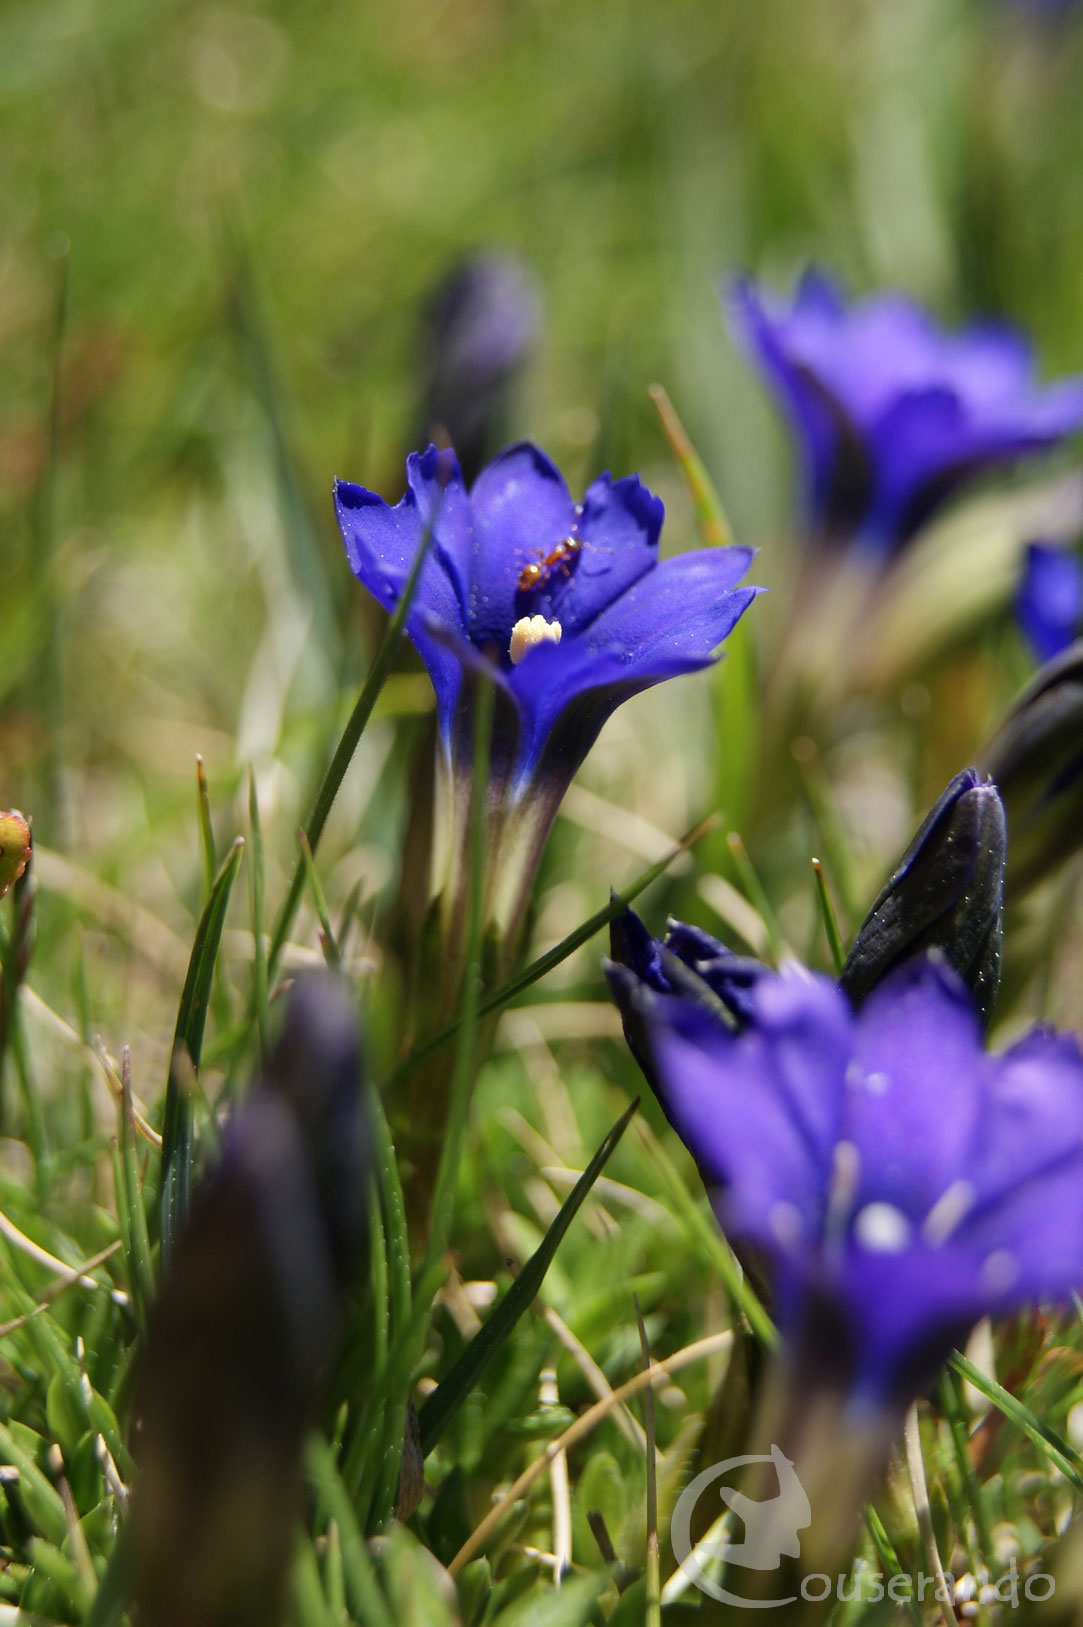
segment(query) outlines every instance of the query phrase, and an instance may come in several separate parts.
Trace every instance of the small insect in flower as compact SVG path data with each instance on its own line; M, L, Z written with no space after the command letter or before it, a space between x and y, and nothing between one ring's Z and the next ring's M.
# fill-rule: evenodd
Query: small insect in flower
M31 844L29 824L17 810L0 812L0 899L4 896L10 887L23 875L31 853Z
M519 592L528 592L546 586L556 570L561 570L566 579L570 576L572 563L582 550L584 543L578 536L570 535L563 539L548 553L528 562L523 568L518 579L517 588Z

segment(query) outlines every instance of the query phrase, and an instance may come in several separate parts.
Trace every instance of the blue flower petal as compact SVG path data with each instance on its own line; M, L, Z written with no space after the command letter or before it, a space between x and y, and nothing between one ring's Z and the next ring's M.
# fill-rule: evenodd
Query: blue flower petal
M582 632L604 610L657 564L658 541L665 510L661 502L634 475L613 482L607 472L594 482L585 495L576 525L576 537L582 544L573 562L566 568L558 566L549 573L545 591L522 609L560 621L565 635Z
M696 1004L674 998L651 1007L651 1044L668 1114L703 1171L722 1190L717 1200L730 1233L777 1249L780 1235L795 1227L810 1242L821 1229L835 1145L840 1137L846 1094L845 1080L853 1020L845 999L827 979L789 973L759 986L754 994L758 1021L736 1035Z
M576 703L594 696L594 705L579 705L579 731L590 741L619 701L661 680L710 665L715 652L759 590L732 586L746 572L752 553L739 547L695 551L664 562L642 577L592 621L584 633L559 644L543 644L530 651L509 676L523 716L523 737L520 750L520 780L525 782L534 769L558 720Z
M790 305L759 292L745 279L735 282L725 304L737 336L752 352L794 423L806 473L808 517L815 531L830 541L860 539L884 552L899 547L955 491L982 470L1042 451L1083 427L1083 379L1074 378L1040 389L1033 384L1031 351L1024 338L1002 324L978 323L954 335L941 332L919 305L897 294L880 294L844 309L834 285L819 276L805 276Z
M1068 1156L1083 1155L1083 1062L1075 1036L1034 1029L992 1063L973 1156L975 1197L974 1213L996 1202L1012 1187L1041 1176Z
M874 990L858 1014L848 1121L850 1137L858 1148L860 1166L856 1203L889 1202L918 1225L968 1162L986 1101L987 1067L977 1009L963 982L946 966L925 957L907 962ZM944 1089L945 1076L953 1081L951 1090Z
M351 569L386 610L394 611L438 502L436 527L405 627L432 678L442 725L447 729L461 685L461 663L445 644L432 637L428 623L463 630L461 570L469 534L465 495L456 465L444 490L440 482L436 448L423 455L413 454L408 461L408 490L393 508L377 494L345 481L336 481L334 491L336 512Z
M960 979L942 963L927 957L906 964L880 984L855 1017L831 983L799 973L765 974L749 990L749 1026L736 1033L705 1006L675 995L651 994L638 1007L660 1100L698 1163L720 1221L737 1247L755 1245L772 1265L778 1320L801 1362L827 1369L855 1402L896 1409L907 1405L981 1316L1045 1300L1062 1300L1083 1284L1083 1056L1076 1038L1036 1029L999 1058L984 1054L977 1011Z
M507 812L531 791L541 824L553 816L562 793L607 717L624 699L667 677L705 667L758 589L735 587L753 557L745 548L716 548L656 563L663 506L636 478L599 477L576 510L560 474L539 449L523 442L508 449L482 472L468 497L456 465L434 449L408 460L408 492L394 509L364 488L338 483L335 502L351 565L360 578L389 610L398 600L427 524L433 527L433 544L405 627L434 679L444 749L466 764L471 728L463 693L463 672L485 669L511 703L498 706L492 763ZM561 638L521 650L512 630L525 617L541 617Z
M768 296L761 296L748 278L736 278L724 292L724 306L737 338L757 357L797 430L811 507L822 518L836 505L834 493L838 480L838 465L848 447L861 448L857 431L849 422L841 402L807 366L796 363L787 352L783 309ZM818 317L827 315L819 301L815 309ZM856 486L865 482L855 477Z
M510 446L482 471L469 494L474 524L473 552L467 621L470 638L481 647L492 642L505 656L509 630L522 611L515 608L517 586L524 568L533 562L543 562L572 531L576 520L575 508L561 473L537 447L525 442Z
M1053 659L1072 643L1083 628L1083 560L1074 552L1036 542L1028 545L1023 576L1016 602L1016 613L1022 629L1040 663Z

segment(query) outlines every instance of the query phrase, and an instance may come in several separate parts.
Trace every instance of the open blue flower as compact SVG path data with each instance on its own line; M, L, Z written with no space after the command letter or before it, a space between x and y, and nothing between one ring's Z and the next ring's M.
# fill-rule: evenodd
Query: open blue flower
M856 1013L832 981L797 967L758 977L747 989L751 1015L734 1028L701 1000L646 994L639 1013L667 1114L696 1159L719 1219L731 1241L765 1261L773 1283L777 1319L797 1367L828 1375L848 1407L895 1414L905 1408L979 1319L1038 1301L1061 1301L1083 1284L1083 1060L1076 1039L1037 1028L998 1057L984 1053L978 1011L961 981L937 958L922 957L893 972Z
M808 521L822 540L838 545L854 540L885 556L903 545L942 503L976 475L1053 446L1083 426L1083 378L1073 377L1043 388L1035 386L1030 348L1019 333L1003 324L977 323L954 335L943 333L917 304L895 293L879 294L847 308L836 285L821 272L807 272L789 304L757 289L747 278L734 281L725 302L731 326L765 374L797 432L803 458Z
M664 679L705 668L758 590L739 586L752 552L737 546L689 552L660 563L657 550L664 506L634 476L613 480L605 473L592 483L581 502L575 504L559 471L536 446L520 442L501 453L466 491L457 463L432 447L407 459L407 493L394 508L365 488L339 481L335 489L336 508L351 568L388 610L396 604L427 527L432 527L432 546L405 626L433 681L444 765L450 782L469 780L473 674L483 668L499 688L490 797L494 846L514 823L514 846L537 855L564 791L610 713L627 698Z
M1057 656L1083 634L1083 562L1077 553L1035 541L1027 547L1023 574L1016 600L1016 612L1022 631L1039 662L1043 663Z

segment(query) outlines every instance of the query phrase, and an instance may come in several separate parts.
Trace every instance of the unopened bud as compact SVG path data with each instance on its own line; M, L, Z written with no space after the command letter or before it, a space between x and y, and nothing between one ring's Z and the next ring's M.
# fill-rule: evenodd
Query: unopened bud
M424 395L420 441L443 433L455 448L467 485L507 439L514 388L536 341L539 324L539 302L527 268L510 255L489 252L476 255L459 265L435 290L424 317Z
M23 874L30 857L31 845L29 825L19 812L13 810L0 813L0 899L7 891Z
M302 1448L336 1351L347 1290L356 1279L363 1246L371 1144L354 996L327 972L299 977L290 993L277 1039L262 1073L226 1128L220 1160L198 1193L150 1314L134 1393L135 1442L140 1474L132 1508L137 1616L148 1627L178 1627L227 1622L233 1627L271 1627L281 1619L293 1528L302 1491Z
M985 754L982 766L996 783L1004 803L1010 840L1007 882L1012 894L1022 893L1051 873L1083 844L1083 643L1081 639L1040 669L1003 722Z
M840 984L855 1005L860 1005L889 972L914 955L937 949L970 987L986 1024L990 1021L999 987L1006 836L1004 809L996 787L971 767L954 778L930 812L860 928L840 977Z
M738 955L698 927L669 920L665 940L654 939L634 911L627 909L610 922L610 959L604 963L610 990L621 1015L625 1036L632 1054L665 1108L665 1103L652 1062L643 1014L653 999L675 997L690 1000L709 1009L727 1027L740 1028L752 1018L751 988L769 970L758 961Z

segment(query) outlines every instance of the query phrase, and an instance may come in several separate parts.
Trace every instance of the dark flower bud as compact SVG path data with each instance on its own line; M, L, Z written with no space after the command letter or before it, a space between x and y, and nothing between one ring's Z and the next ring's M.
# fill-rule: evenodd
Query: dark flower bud
M461 262L435 289L423 318L423 397L419 444L439 434L455 447L467 486L507 440L514 387L536 343L540 317L538 300L527 268L511 256L487 251Z
M1008 715L984 755L983 767L997 784L1004 804L1010 838L1007 884L1013 895L1022 893L1049 874L1083 845L1083 643L1081 639L1040 669Z
M752 1014L751 989L770 970L753 959L736 954L701 928L670 919L664 941L654 938L634 911L627 909L610 923L610 959L603 964L611 992L620 1013L628 1047L666 1111L666 1102L652 1064L645 1024L652 1002L673 997L690 1000L706 1008L728 1028L742 1027Z
M955 776L930 812L858 932L839 980L854 1005L858 1007L895 967L918 954L936 950L958 972L973 993L986 1025L990 1020L999 989L1006 834L1004 809L996 787L970 768Z
M220 1161L203 1186L167 1270L160 1297L152 1309L134 1397L134 1445L140 1472L133 1508L137 1620L152 1627L268 1627L279 1619L301 1488L301 1450L338 1337L344 1289L355 1273L362 1236L371 1141L362 1092L360 1044L354 1001L345 986L326 973L298 979L290 995L279 1037L265 1069L227 1128Z

